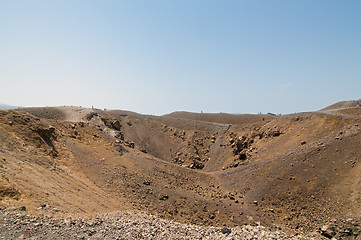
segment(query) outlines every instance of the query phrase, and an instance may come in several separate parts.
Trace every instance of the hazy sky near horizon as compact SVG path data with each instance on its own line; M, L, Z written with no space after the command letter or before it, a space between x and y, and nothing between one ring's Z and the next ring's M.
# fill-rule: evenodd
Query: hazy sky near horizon
M78 0L46 1L0 0L0 103L21 106L52 106L67 105L130 110L142 113L163 114L179 110L201 112L257 113L261 112L288 113L317 110L334 102L361 98L361 0L248 0L227 1L201 0L164 1L154 0L104 1Z

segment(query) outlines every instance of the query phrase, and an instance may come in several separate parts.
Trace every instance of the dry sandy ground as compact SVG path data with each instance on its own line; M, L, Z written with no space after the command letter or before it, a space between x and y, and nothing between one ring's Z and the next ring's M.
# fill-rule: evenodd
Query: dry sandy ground
M179 112L163 116L148 116L125 111L108 111L75 107L29 108L18 111L0 111L0 204L7 208L26 206L27 214L38 215L50 215L58 218L79 217L86 219L98 214L124 210L143 211L165 219L174 220L181 223L220 227L224 225L230 228L245 225L262 225L276 229L280 228L289 233L307 233L316 231L334 219L344 219L361 216L361 163L360 107L357 100L350 103L341 103L314 113L303 113L281 116L257 115L200 114Z

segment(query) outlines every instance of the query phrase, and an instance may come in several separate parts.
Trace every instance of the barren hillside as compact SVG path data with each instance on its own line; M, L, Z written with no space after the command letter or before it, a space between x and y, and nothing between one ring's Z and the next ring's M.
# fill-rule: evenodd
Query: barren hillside
M235 227L246 224L282 227L288 231L304 233L313 232L333 219L358 218L361 214L361 155L360 108L357 104L336 104L317 112L293 114L284 116L211 114L178 112L163 116L150 116L119 110L107 111L74 107L28 108L0 111L0 204L6 208L19 207L33 215L51 215L57 217L91 217L97 214L124 210L143 211L167 219L189 224Z

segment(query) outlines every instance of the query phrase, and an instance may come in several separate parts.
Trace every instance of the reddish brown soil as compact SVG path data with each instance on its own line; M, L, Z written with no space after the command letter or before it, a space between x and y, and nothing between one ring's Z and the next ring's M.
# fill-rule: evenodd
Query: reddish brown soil
M261 115L198 114L180 112L164 116L147 116L125 111L106 111L73 107L20 109L21 111L0 111L0 204L7 207L26 206L28 213L39 214L90 216L100 212L110 212L116 210L141 210L181 222L219 226L234 226L246 223L283 226L294 231L311 231L332 218L358 217L361 213L361 158L360 107L353 107L340 109L330 108L319 112L288 115L283 116ZM53 208L46 210L38 207L45 203Z

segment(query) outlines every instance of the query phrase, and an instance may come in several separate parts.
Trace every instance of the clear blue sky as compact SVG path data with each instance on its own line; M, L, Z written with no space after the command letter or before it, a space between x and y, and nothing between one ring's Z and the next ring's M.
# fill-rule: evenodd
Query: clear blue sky
M68 0L50 1L0 0L0 103L24 106L45 106L68 105L130 110L142 113L162 114L178 110L211 112L254 113L262 112L289 113L317 110L336 101L361 98L361 0L253 0L245 1L179 0L157 1L146 0L112 1Z

